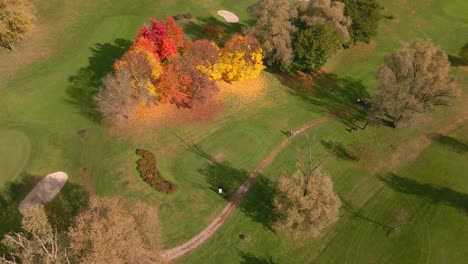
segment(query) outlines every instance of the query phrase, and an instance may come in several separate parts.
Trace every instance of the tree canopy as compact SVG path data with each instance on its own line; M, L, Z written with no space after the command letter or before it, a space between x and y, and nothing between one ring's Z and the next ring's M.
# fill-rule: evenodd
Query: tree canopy
M450 64L447 54L442 50L429 41L417 41L410 45L406 43L385 59L384 65L377 72L378 90L372 99L372 107L373 117L388 117L395 127L403 120L410 119L413 113L417 112L421 112L432 106L443 105L448 105L456 94L454 83L454 78L449 74Z
M13 49L15 43L21 41L24 37L25 33L31 30L33 20L35 19L33 8L31 4L26 0L0 0L0 46L2 46L9 49Z
M348 29L352 41L355 42L359 41L369 43L372 37L377 34L378 24L381 17L380 11L381 7L376 0L338 0L345 3L345 14L351 18L352 22Z

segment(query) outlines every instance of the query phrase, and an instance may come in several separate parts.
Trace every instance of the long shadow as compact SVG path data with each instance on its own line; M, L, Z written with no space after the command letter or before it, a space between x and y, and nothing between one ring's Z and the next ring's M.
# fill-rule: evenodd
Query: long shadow
M200 173L205 176L206 181L210 184L210 189L215 192L228 201L233 197L233 195L238 189L248 178L250 174L247 170L235 168L227 161L218 162L218 161L197 144L192 144L183 139L181 136L175 135L183 144L187 150L207 160L203 167L199 169ZM276 218L273 208L273 198L275 190L269 180L262 175L258 175L256 181L252 186L239 206L242 212L253 219L253 220L262 224L268 229L273 231L273 224ZM221 187L222 193L218 194Z
M296 81L300 76L296 78L282 74L276 73L276 75L283 84L289 87L289 92L294 95L299 97L305 101L318 108L318 110L328 114L335 113L339 113L346 109L349 111L339 114L339 119L346 125L353 128L359 128L364 129L366 125L368 117L368 107L357 104L358 98L367 98L369 95L365 87L361 81L348 77L341 77L335 74L325 73L315 74L313 77L308 75L308 79L303 82Z
M438 186L430 184L423 184L411 179L405 178L392 173L388 174L390 175L382 176L377 177L389 187L394 190L399 192L413 195L417 195L429 200L430 202L444 204L458 209L466 214L468 213L468 195L464 193L458 192L446 187Z
M18 209L20 203L41 179L42 177L26 173L22 173L17 180L8 182L4 186L0 191L0 239L8 232L17 232L21 230L21 224L22 216ZM46 212L52 225L56 227L59 231L63 231L67 230L75 216L83 209L87 207L88 203L88 194L82 186L68 181L57 196L49 203L45 207ZM0 253L2 253L2 249L0 245Z
M433 140L433 141L437 143L445 146L457 153L462 154L468 152L468 145L463 142L462 142L455 138L437 133L434 133L428 136Z
M459 66L467 66L468 64L467 62L466 62L461 58L457 56L449 55L448 54L448 58L452 66L458 67Z
M195 40L200 39L204 39L209 38L203 34L203 30L208 26L213 25L219 26L224 29L226 34L225 38L221 39L211 39L216 42L217 44L222 46L232 34L237 33L241 33L243 28L247 26L250 26L254 24L254 20L248 20L244 22L234 23L229 23L221 21L222 18L218 19L214 17L199 17L195 20L192 20L182 25L185 34L186 34Z
M225 200L230 200L236 191L249 176L249 172L245 170L241 169L233 168L228 162L224 161L219 163L208 162L198 171L205 176L206 181L210 184L210 189L218 193L219 187L224 191L220 194Z
M342 208L346 211L353 217L355 217L368 222L384 228L385 229L387 229L387 231L392 229L392 227L370 218L361 213L360 210L353 205L349 202L341 198L342 202Z
M256 181L251 187L249 191L240 205L241 210L248 216L257 222L262 224L266 228L271 231L274 232L273 226L277 219L277 215L274 209L273 200L276 190L272 183L269 179L262 175L258 175Z
M38 182L41 178L39 176L33 175L26 173L22 173L17 180L13 181L7 182L0 191L0 241L4 234L11 231L19 231L21 227L21 222L22 216L18 209L20 203L27 195Z
M68 181L61 190L59 194L50 202L45 205L45 210L52 225L57 228L58 231L66 231L70 227L73 222L75 217L81 212L88 207L89 201L89 194L84 186Z
M241 258L241 264L274 264L277 262L274 262L271 256L265 258L261 258L249 253L247 253L240 251L239 254Z
M88 65L79 69L75 75L69 77L70 86L67 89L68 98L65 100L69 103L77 107L80 113L94 121L100 121L100 116L96 109L94 97L99 90L102 84L102 78L107 74L112 72L114 61L122 56L126 50L130 47L131 41L123 39L116 39L113 43L95 44L90 49L92 54L88 59Z
M349 152L347 150L343 145L342 143L330 140L321 140L321 143L324 148L328 150L326 151L331 151L333 148L332 154L336 156L337 158L345 160L350 160L355 161L359 159L353 155Z

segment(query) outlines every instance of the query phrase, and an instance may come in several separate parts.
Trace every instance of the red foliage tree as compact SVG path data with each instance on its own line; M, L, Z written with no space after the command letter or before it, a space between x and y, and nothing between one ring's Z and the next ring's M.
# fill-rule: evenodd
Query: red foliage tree
M168 36L169 38L174 40L177 47L183 47L184 43L184 35L183 31L181 27L175 23L175 19L171 16L166 17L166 21L165 25L168 32Z
M136 36L135 41L142 37L154 43L157 48L156 50L158 57L162 60L168 58L177 54L177 41L183 41L183 34L182 30L177 28L178 27L175 23L170 25L170 31L166 26L166 25L163 21L159 21L153 18L150 19L151 24L151 28L144 24L139 30L139 34ZM182 38L182 40L179 39Z

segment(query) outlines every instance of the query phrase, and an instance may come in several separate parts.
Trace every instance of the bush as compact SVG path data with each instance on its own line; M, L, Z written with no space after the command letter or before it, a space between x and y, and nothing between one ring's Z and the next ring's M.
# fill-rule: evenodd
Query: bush
M209 38L214 39L223 39L226 35L224 28L220 27L222 26L214 25L207 25L203 30L203 34Z
M190 12L186 13L182 15L187 19L192 19L193 17L192 13Z
M156 167L156 159L153 153L147 150L137 149L136 154L142 158L137 161L137 169L139 173L141 178L152 187L159 191L167 193L171 193L177 190L177 185L168 181L162 177L160 173Z
M181 13L177 14L174 16L173 16L175 20L180 20L184 19L185 15L184 17L184 14L179 14Z
M466 43L460 50L459 54L460 60L463 65L468 65L468 43Z

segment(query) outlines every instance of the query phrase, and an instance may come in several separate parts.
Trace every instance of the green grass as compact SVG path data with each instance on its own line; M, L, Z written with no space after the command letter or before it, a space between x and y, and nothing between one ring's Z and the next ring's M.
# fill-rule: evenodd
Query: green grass
M233 10L246 24L251 23L246 9L254 0L230 1L176 1L114 1L62 1L59 5L37 1L39 17L48 23L63 25L51 28L50 46L54 51L49 58L32 64L15 74L0 92L0 175L0 193L10 204L0 214L0 233L18 227L18 218L9 216L37 177L60 169L68 173L73 184L81 184L80 168L87 167L98 195L123 195L130 199L140 199L159 208L162 233L167 247L174 246L190 238L204 228L227 202L213 190L220 183L236 186L285 136L281 133L353 103L356 97L375 89L374 73L384 57L399 45L400 41L411 41L417 38L430 38L453 56L466 41L461 37L468 34L465 1L381 1L386 8L385 13L396 15L396 20L382 20L379 33L370 49L350 49L342 51L332 58L328 66L332 71L317 82L314 87L320 91L311 96L298 93L276 74L267 72L263 74L268 84L266 99L244 106L230 105L212 121L172 126L148 132L135 140L110 134L107 128L93 119L89 95L99 84L99 80L111 67L112 61L122 53L140 25L151 16L161 19L167 16L190 11L200 19L182 22L189 37L196 38L206 23L221 24L229 33L240 29L222 22L215 13L219 9ZM446 259L453 263L466 259L465 246L466 216L455 206L467 190L465 155L451 150L453 144L466 140L466 127L451 134L457 141L444 139L424 151L418 160L394 173L416 189L412 194L393 188L391 183L400 180L372 170L379 161L385 161L399 144L426 131L434 131L443 121L459 112L462 102L456 108L445 108L431 113L432 119L419 118L407 127L396 130L384 127L372 128L350 134L345 129L351 120L336 120L307 131L319 151L323 150L322 140L337 140L346 148L354 142L368 142L375 152L375 161L357 162L335 158L326 163L326 169L333 177L338 194L360 213L361 219L343 208L341 220L316 241L294 241L271 231L271 187L268 181L274 181L282 170L293 169L295 148L305 145L305 138L299 138L279 155L248 194L247 199L215 236L199 249L181 259L180 263L269 263L300 263L321 262L392 263L402 259L410 263L428 262L439 263ZM155 152L162 175L179 185L180 189L173 195L159 194L142 182L135 169L135 148L144 148ZM394 209L406 208L415 219L398 233L388 235L385 228L373 222L389 225ZM468 82L466 70L453 68L453 72L465 93ZM187 149L181 139L197 145L198 149ZM209 157L216 157L220 163L209 167ZM239 234L249 234L250 241L240 241ZM87 129L87 136L81 139L76 132ZM441 202L435 202L429 195L438 196ZM440 185L453 191L440 191ZM444 219L450 219L450 225L444 225ZM2 50L0 58L8 58ZM417 210L428 208L423 214Z
M9 129L0 130L0 157L3 157L0 161L0 166L2 169L0 173L0 187L6 182L15 180L18 175L20 174L24 167L28 162L31 150L31 146L30 139L23 133L19 130Z

